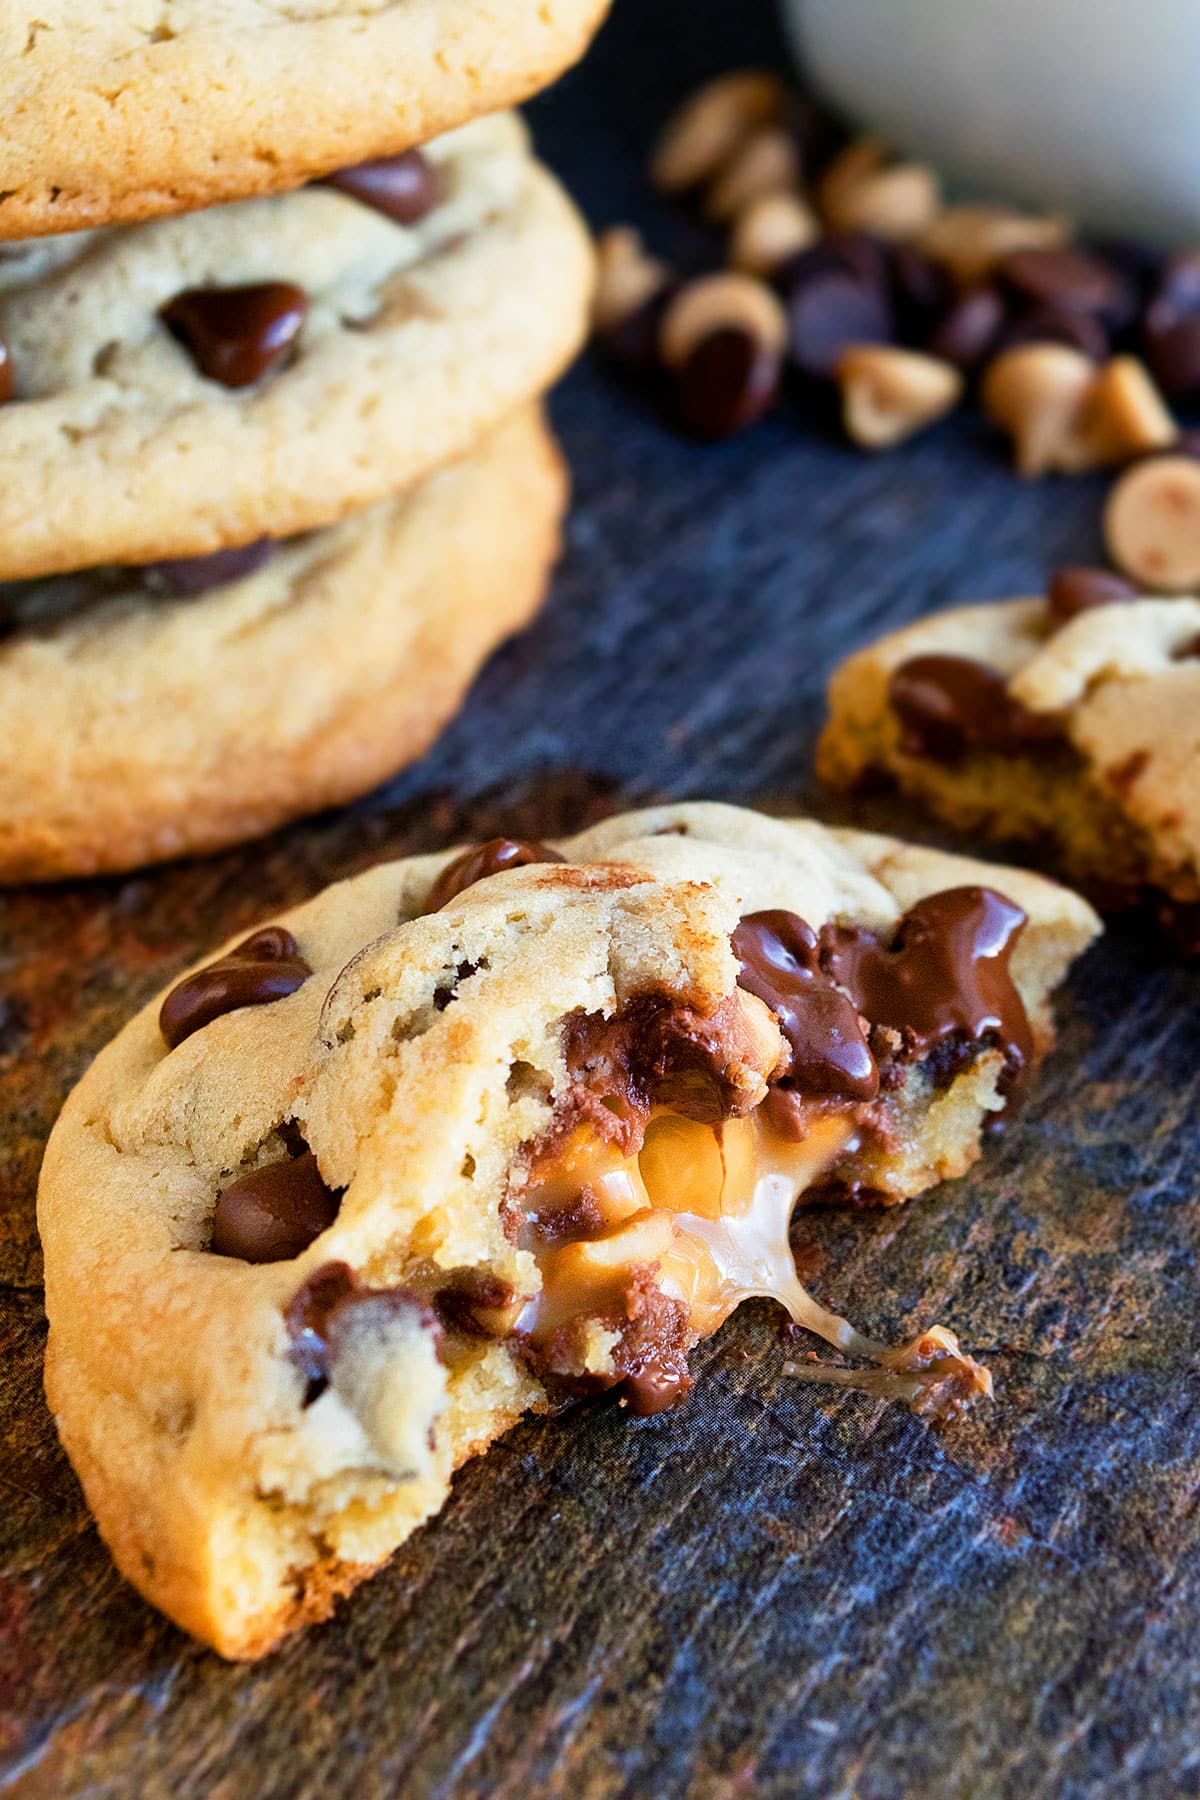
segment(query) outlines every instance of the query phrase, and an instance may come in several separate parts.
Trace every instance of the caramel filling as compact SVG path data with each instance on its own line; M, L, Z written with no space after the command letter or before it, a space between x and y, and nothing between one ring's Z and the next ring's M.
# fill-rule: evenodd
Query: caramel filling
M763 1296L780 1302L794 1321L841 1350L879 1365L865 1374L813 1365L788 1365L801 1378L824 1378L946 1411L931 1395L949 1385L956 1405L973 1392L990 1392L990 1380L940 1327L898 1350L873 1342L813 1299L799 1282L788 1236L796 1199L854 1144L854 1124L843 1116L815 1116L802 1140L778 1130L764 1106L747 1116L709 1125L663 1109L652 1114L641 1149L631 1155L582 1126L525 1194L521 1243L537 1260L543 1286L535 1297L513 1303L510 1327L541 1372L584 1386L623 1383L633 1411L654 1413L676 1402L688 1388L687 1351L718 1328L744 1300Z

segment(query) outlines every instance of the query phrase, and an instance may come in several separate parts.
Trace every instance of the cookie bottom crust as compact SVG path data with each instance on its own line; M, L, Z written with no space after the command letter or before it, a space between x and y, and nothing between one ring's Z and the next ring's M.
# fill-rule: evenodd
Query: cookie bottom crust
M520 414L460 463L418 487L327 529L281 546L266 568L196 599L155 601L141 595L109 598L49 631L23 631L0 643L0 879L13 883L113 872L249 840L303 814L359 796L423 753L453 713L487 655L537 611L557 549L567 494L565 467L539 410Z

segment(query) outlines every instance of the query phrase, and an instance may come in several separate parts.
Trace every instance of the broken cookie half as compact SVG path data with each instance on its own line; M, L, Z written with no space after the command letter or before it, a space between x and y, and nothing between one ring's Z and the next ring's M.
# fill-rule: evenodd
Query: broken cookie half
M1081 884L1106 909L1148 903L1166 932L1185 952L1200 949L1200 600L1117 597L1099 587L1078 610L1066 584L1047 598L1017 599L960 607L919 620L851 656L833 675L829 692L830 717L817 753L820 772L833 786L848 788L884 775L954 827L1037 845L1066 877Z
M48 1147L39 1200L50 1324L46 1387L65 1443L117 1563L150 1600L226 1656L257 1656L365 1576L445 1500L453 1470L528 1412L612 1388L636 1412L663 1410L688 1390L688 1352L750 1295L769 1295L867 1371L871 1388L946 1413L989 1386L986 1375L940 1327L890 1351L826 1311L800 1287L787 1238L798 1195L899 1201L975 1160L983 1122L1012 1103L1051 1038L1049 995L1098 928L1087 904L1043 879L869 836L717 806L677 806L617 818L557 847L500 840L456 854L388 863L333 888L194 971L123 1030L71 1096Z

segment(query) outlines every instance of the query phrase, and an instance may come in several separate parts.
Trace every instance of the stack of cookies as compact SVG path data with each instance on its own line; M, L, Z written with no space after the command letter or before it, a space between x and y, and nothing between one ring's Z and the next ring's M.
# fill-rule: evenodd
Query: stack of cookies
M6 18L0 158L0 879L37 879L121 868L228 843L366 790L427 747L493 646L535 612L557 547L566 482L539 400L581 343L593 265L586 230L506 107L546 83L583 50L604 0L397 0L373 10L333 0L317 8L197 0L155 23L126 0L65 0L47 15Z

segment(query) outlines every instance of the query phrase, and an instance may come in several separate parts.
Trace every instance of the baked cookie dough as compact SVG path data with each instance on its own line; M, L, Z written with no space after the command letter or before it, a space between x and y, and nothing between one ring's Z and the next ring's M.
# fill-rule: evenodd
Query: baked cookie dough
M466 126L422 152L436 177L428 212L406 225L367 197L327 184L179 218L10 248L0 259L0 330L8 346L13 397L0 407L0 581L114 562L190 556L326 525L455 459L554 380L584 336L593 267L587 231L559 187L532 157L520 120L505 114Z
M13 881L118 870L259 835L296 815L358 796L425 751L496 644L527 621L543 596L566 500L566 472L540 416L528 410L466 458L413 489L315 533L202 563L44 579L0 590L8 630L0 638L0 879Z
M607 8L604 0L324 0L300 6L275 0L194 0L147 8L122 0L52 0L32 6L13 1L0 20L0 237L23 238L190 209L290 187L340 166L400 151L541 90L580 55Z
M103 1535L125 1575L172 1618L229 1657L256 1657L362 1579L445 1500L452 1472L528 1411L614 1386L637 1412L661 1411L688 1390L687 1352L750 1294L771 1295L846 1353L879 1364L862 1379L925 1410L953 1410L990 1383L940 1326L891 1351L822 1309L800 1286L786 1236L795 1197L831 1180L895 1200L974 1160L984 1119L1004 1106L1051 1040L1050 994L1098 928L1086 903L1041 878L861 834L697 804L618 817L558 847L506 842L382 865L325 892L191 973L122 1031L70 1097L48 1145L39 1198L49 1320L47 1394Z
M1187 947L1200 941L1200 601L1192 599L1110 599L1101 592L1096 603L1068 617L1044 599L1029 598L966 606L922 619L850 657L833 676L829 692L830 717L817 753L823 778L842 789L883 773L953 826L1045 846L1056 867L1111 907L1146 901L1157 907L1165 927Z

